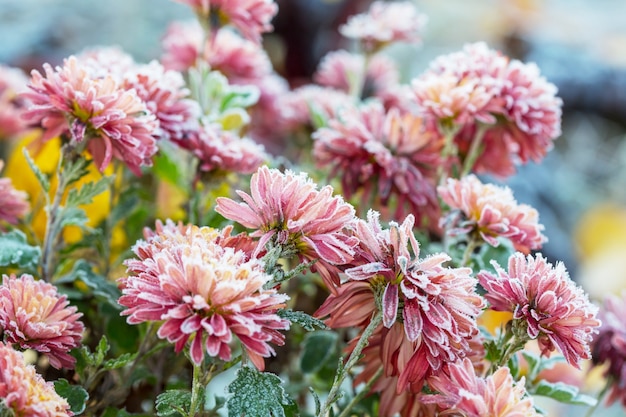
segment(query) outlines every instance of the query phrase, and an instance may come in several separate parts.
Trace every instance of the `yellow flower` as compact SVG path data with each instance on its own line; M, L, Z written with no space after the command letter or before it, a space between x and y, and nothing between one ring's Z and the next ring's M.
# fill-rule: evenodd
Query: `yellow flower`
M16 144L6 164L5 176L11 178L16 189L25 191L28 195L31 203L32 217L31 226L35 234L40 240L44 238L46 224L45 199L43 192L23 153L24 148L28 149L30 156L43 173L49 175L51 184L50 199L54 195L57 185L57 179L55 173L60 155L61 141L58 137L43 143L39 140L41 133L35 132L25 137ZM89 220L86 226L95 227L110 213L110 191L105 191L94 198L91 204L81 206L85 211ZM102 176L93 163L88 166L88 173L72 186L79 189L83 184L96 181ZM80 240L83 232L77 226L68 226L64 232L64 239L70 243ZM113 171L112 165L105 170L104 175L111 175Z

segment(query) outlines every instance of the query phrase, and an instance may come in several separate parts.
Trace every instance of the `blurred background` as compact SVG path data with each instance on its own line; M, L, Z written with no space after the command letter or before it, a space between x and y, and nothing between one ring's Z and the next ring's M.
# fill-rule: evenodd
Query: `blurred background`
M416 5L429 17L421 47L395 47L388 51L401 65L404 81L408 82L426 68L429 62L438 55L458 50L467 42L485 41L492 47L526 62L535 61L546 78L557 86L564 101L563 135L555 142L555 148L541 164L524 166L506 183L514 189L517 200L537 208L550 240L543 252L553 261L562 260L574 278L598 301L607 292L620 292L626 285L626 0L415 0ZM0 63L29 71L47 62L58 64L67 56L94 45L119 45L139 61L158 59L161 54L160 41L170 21L193 19L193 14L185 5L169 0L0 0ZM321 57L329 50L353 47L338 35L337 28L350 15L365 9L370 2L366 0L278 0L280 11L274 22L275 32L265 37L264 43L278 72L294 87L308 82ZM621 410L613 408L614 415L623 415Z

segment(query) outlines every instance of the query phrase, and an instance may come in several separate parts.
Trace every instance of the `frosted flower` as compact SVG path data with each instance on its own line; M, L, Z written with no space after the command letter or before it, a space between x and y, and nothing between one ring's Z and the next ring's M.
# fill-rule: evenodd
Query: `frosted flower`
M520 252L511 255L508 261L508 272L504 270L493 260L492 263L496 270L496 274L482 270L477 276L479 282L486 292L485 297L493 310L513 312L513 327L528 329L526 333L530 339L537 339L543 355L549 356L551 352L558 348L568 363L580 369L580 360L591 358L589 345L601 322L596 317L598 309L588 299L584 291L571 280L563 263L557 263L555 267L539 254L535 257L530 255L526 257Z
M346 93L329 88L325 88L314 85L307 85L298 88L287 94L278 100L278 105L282 110L281 118L279 122L282 129L294 131L300 128L313 126L313 113L317 113L327 120L336 117L340 110L346 108L354 107L354 100Z
M224 74L233 84L251 84L255 83L272 72L272 65L266 52L256 44L246 39L241 37L229 30L223 29L215 34L210 40L210 44L205 54L205 58L213 70L217 70Z
M81 52L77 57L81 65L88 68L90 76L95 79L104 78L108 76L113 76L119 82L121 82L125 73L136 68L137 65L134 60L133 57L118 47L105 46L107 47L100 47L90 48Z
M492 184L483 184L475 175L469 175L459 180L449 178L446 184L438 187L439 196L450 207L451 211L447 221L451 222L453 227L451 234L467 234L478 237L493 246L499 246L498 238L506 238L510 240L518 251L527 253L531 250L541 249L542 244L548 239L541 233L544 228L538 221L538 212L529 205L517 203L510 188L497 186Z
M177 143L182 147L191 151L199 160L199 169L206 172L215 171L233 172L244 174L250 174L256 171L268 158L262 146L247 138L241 138L232 132L222 130L214 126L207 126L196 131Z
M361 89L361 98L375 97L383 98L388 90L398 85L399 81L399 72L394 61L383 55L378 54L371 57L365 70L365 58L361 55L351 53L344 50L329 52L322 60L314 76L315 82L324 87L330 87L348 93Z
M273 0L176 0L176 1L187 4L193 8L200 19L204 20L208 19L212 25L212 29L217 29L222 26L229 24L233 25L244 37L258 44L261 42L261 34L272 30L271 20L278 11L278 7Z
M281 98L289 94L289 86L286 80L273 72L254 83L259 89L260 93L259 100L249 111L251 121L248 127L248 133L251 138L263 144L268 151L273 154L278 155L284 150L284 145L276 138L281 136L281 130L284 126L280 123L283 112L281 105Z
M40 124L45 130L43 141L62 134L71 134L72 139L76 144L88 139L87 147L100 171L103 171L114 157L125 162L132 171L139 176L141 165L151 165L151 158L157 150L153 134L158 125L154 115L148 113L145 105L133 90L124 90L112 76L94 79L88 67L80 64L78 60L72 56L64 61L63 66L54 68L44 63L45 77L34 69L29 91L23 95L34 104L25 113L25 119L34 124Z
M80 345L84 326L78 319L83 315L77 312L76 307L70 306L65 295L60 296L54 286L43 281L36 281L32 276L25 274L18 278L14 275L8 276L4 274L0 292L0 330L4 333L6 342L19 345L23 349L33 349L47 356L52 366L58 369L63 368L74 368L75 358L67 353L72 349Z
M363 189L362 201L367 202L372 194L376 195L383 206L389 206L392 201L396 204L396 217L404 215L407 207L409 212L420 214L420 224L424 219L437 218L438 206L435 188L436 167L440 160L441 141L439 136L428 129L420 118L396 109L387 110L378 102L371 102L358 109L353 109L342 112L325 127L320 129L314 133L314 159L319 167L331 166L331 177L340 176L344 195L348 198Z
M342 196L332 196L333 190L331 186L325 186L320 190L305 173L296 174L290 171L283 172L263 166L252 176L250 185L251 195L238 190L237 194L245 201L239 204L229 198L218 197L216 211L226 218L237 222L248 228L256 230L250 236L260 237L259 248L263 248L270 242L295 251L301 260L316 261L310 269L319 273L330 290L338 281L336 265L342 265L351 261L356 238L347 235L344 230L351 225L355 218L354 208L343 200Z
M146 231L144 240L137 242L133 249L137 258L125 261L129 276L120 279L123 294L118 302L126 308L121 314L128 316L128 323L135 324L147 321L162 322L157 335L175 344L175 351L180 352L190 341L190 356L195 364L202 364L205 351L210 356L227 361L231 359L230 344L234 335L240 340L248 355L257 368L264 369L264 358L276 353L269 343L280 345L284 344L284 336L278 331L289 328L289 322L275 314L288 298L272 289L264 290L262 286L272 278L263 271L262 263L243 252L225 244L224 239L233 243L228 233L226 237L214 228L177 225L169 221L164 225L157 223L156 231Z
M25 90L28 82L26 75L19 69L6 66L0 64L0 140L9 138L23 131L26 126L21 117L23 111L27 104L18 94Z
M167 70L158 62L154 61L145 65L139 65L125 73L123 83L126 90L134 89L140 99L144 101L149 112L155 115L159 123L158 129L154 132L154 136L161 138L173 140L179 140L183 138L191 131L197 130L197 122L200 112L198 103L187 98L190 93L185 86L185 82L180 72Z
M167 70L185 71L195 66L201 50L204 38L202 28L196 20L183 22L177 21L172 22L167 28L166 32L162 40L162 46L165 51L160 60Z
M433 390L440 393L436 395L425 395L421 397L425 402L437 404L447 409L442 414L460 415L471 417L479 417L490 416L497 417L542 416L535 410L532 397L527 394L524 384L524 378L515 383L508 367L500 367L491 375L485 378L476 376L472 363L468 358L458 362L447 364L444 371L430 378L428 382Z
M622 406L626 407L626 323L623 321L626 316L626 292L622 292L621 296L610 295L605 298L599 314L602 324L592 344L592 357L594 366L600 366L608 363L604 376L613 383L606 402L610 405L617 401L621 402Z
M413 233L414 218L410 214L401 225L391 221L389 229L382 229L377 212L370 211L367 222L361 220L356 224L355 233L360 242L355 251L353 267L345 269L345 273L350 280L369 283L373 293L382 296L383 327L390 329L383 338L383 344L387 344L383 360L387 376L398 376L398 392L403 390L410 384L420 385L427 376L441 368L442 364L466 356L470 346L469 342L478 332L476 319L483 305L482 298L475 292L475 283L469 268L447 268L442 265L451 259L444 253L435 254L423 259L419 259L420 249ZM321 313L330 313L332 323L348 320L334 317L336 313L349 314L356 321L365 316L369 307L369 317L377 307L373 301L368 305L362 287L353 286L351 293L355 299L348 302L343 294L329 296L338 302L328 309L330 301L322 306ZM403 349L403 354L393 354L397 349Z
M16 190L10 178L0 178L0 222L6 222L10 224L17 224L20 217L24 216L30 209L27 199L27 195L25 192ZM1 171L5 163L0 159L0 171ZM2 230L1 225L0 230Z
M15 351L12 347L0 342L0 402L16 416L43 417L65 417L73 415L67 401L56 393L54 386L51 382L46 382L41 375L37 374L34 366L26 364L22 353Z
M482 140L482 152L472 167L475 172L490 173L503 177L513 174L515 164L540 160L552 146L553 140L560 135L561 112L562 100L556 96L557 88L541 76L536 65L513 60L490 48L484 43L467 44L462 51L438 57L430 66L429 70L412 82L414 98L424 115L437 121L444 128L462 131L454 138L461 156L465 157L477 134L477 124L481 124L486 131Z
M390 43L400 41L404 42L417 43L421 40L421 32L426 22L426 16L418 12L413 3L409 1L392 2L374 1L367 12L350 17L345 25L341 26L339 30L346 37L359 40L364 46L367 51L376 51Z

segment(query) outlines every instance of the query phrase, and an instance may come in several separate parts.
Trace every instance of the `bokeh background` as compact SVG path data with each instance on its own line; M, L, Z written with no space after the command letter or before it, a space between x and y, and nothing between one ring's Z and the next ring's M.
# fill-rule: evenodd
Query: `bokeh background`
M626 287L626 0L414 0L420 9L430 17L421 47L395 47L387 52L400 62L405 83L417 75L438 55L461 49L464 43L482 41L512 57L536 62L547 79L557 85L564 102L563 134L542 164L528 164L506 183L514 189L517 200L538 208L549 240L544 252L552 261L563 260L573 277L598 301L607 292L617 293ZM170 0L0 0L0 63L29 71L47 62L58 64L67 56L94 45L119 45L141 62L157 59L161 56L160 41L170 21L194 19L188 7ZM274 22L276 31L265 38L264 43L278 72L294 87L308 82L321 57L328 51L353 46L338 35L337 28L349 15L367 8L368 0L278 0L280 11ZM614 407L611 411L597 411L603 415L624 415L622 410ZM587 383L587 390L597 389L592 375ZM583 410L571 409L566 415L582 415Z

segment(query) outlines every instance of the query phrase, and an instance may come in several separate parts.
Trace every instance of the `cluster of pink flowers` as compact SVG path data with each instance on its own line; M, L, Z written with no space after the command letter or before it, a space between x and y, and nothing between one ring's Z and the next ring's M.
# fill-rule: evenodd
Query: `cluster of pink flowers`
M0 404L0 408L6 407L12 415L18 416L49 417L67 417L73 415L67 401L56 393L53 384L45 381L41 375L37 374L34 365L27 365L22 354L11 347L0 341Z
M451 235L459 234L472 236L481 239L493 246L499 246L499 238L509 239L517 250L527 253L531 250L541 249L542 244L548 239L541 233L544 228L538 221L538 212L530 206L517 203L510 188L497 186L492 184L483 184L475 175L469 175L459 180L449 178L446 184L438 187L438 194L451 210L447 217L442 219L442 223L452 227L449 231Z
M239 339L252 362L260 369L264 368L264 358L274 354L274 349L268 344L283 345L285 336L278 332L289 328L289 322L275 314L278 309L284 307L287 296L262 287L272 278L264 272L260 260L251 257L249 252L236 249L240 243L247 244L239 240L233 241L229 229L224 233L208 227L186 226L169 221L164 225L158 222L155 231L147 230L145 234L146 241L140 241L132 248L138 258L125 261L129 275L120 280L123 294L118 303L128 308L121 313L128 316L130 325L147 321L162 322L157 335L175 344L175 348L178 353L190 342L190 355L194 363L201 364L204 358L204 353L227 361L231 359L231 344L234 334Z
M43 140L47 140L62 134L71 135L72 143L79 144L87 140L87 147L99 169L103 171L114 157L125 162L132 171L139 175L141 165L151 165L151 159L157 150L155 139L153 135L158 126L155 116L148 112L146 105L138 96L135 90L124 90L111 74L101 78L94 78L90 72L89 66L82 64L76 57L72 56L65 60L63 65L53 68L48 64L44 64L45 77L34 69L29 87L31 91L24 93L24 97L33 103L23 115L30 123L39 124L45 129Z
M201 21L208 25L218 25L218 27L211 27L212 31L228 24L233 26L246 38L258 44L261 42L261 34L272 30L271 20L278 11L278 7L273 0L176 0L192 7Z
M604 376L611 382L611 389L607 401L608 405L618 401L626 408L626 323L623 321L626 316L626 292L622 292L621 296L610 295L605 298L599 313L599 317L602 322L599 332L594 339L592 349L592 354L594 366L606 366Z
M473 141L480 140L484 150L472 166L475 172L490 173L500 176L508 176L515 172L514 164L540 160L552 146L552 142L560 135L561 107L563 102L556 95L556 87L541 76L536 65L509 59L498 52L490 49L483 43L465 45L463 51L440 57L432 63L429 70L412 82L414 97L425 116L434 119L444 128L457 133L455 141L461 156L466 158ZM479 125L483 128L482 138L477 138Z
M67 352L80 345L84 326L78 319L83 315L74 307L69 307L66 295L60 296L54 286L45 282L36 280L30 275L25 274L19 277L3 275L2 282L0 286L0 333L4 333L5 342L18 345L23 349L33 349L47 356L52 366L58 369L65 368L73 368L76 360Z
M221 197L217 199L216 211L226 218L237 222L246 227L255 230L250 236L260 238L257 251L263 251L268 243L295 251L302 262L316 261L310 269L320 274L327 286L331 289L339 282L337 265L344 265L352 260L357 239L346 234L355 219L354 208L339 196L333 196L332 186L326 186L319 190L316 185L305 173L296 174L290 171L282 172L262 166L252 177L250 183L250 195L242 191L236 191L244 202L238 203L228 198Z
M367 12L350 17L345 25L340 27L341 35L360 41L366 52L374 52L393 42L405 42L416 43L421 40L421 32L426 22L426 16L418 12L413 3L409 1L392 2L374 1Z
M519 252L512 255L508 261L508 271L503 270L494 260L492 263L496 270L496 274L482 270L477 276L479 282L486 292L484 296L493 310L513 313L513 319L526 328L529 339L537 339L543 355L549 356L551 352L558 348L569 364L579 368L581 359L590 359L591 355L589 346L601 323L597 318L598 308L591 303L584 291L571 280L563 263L551 264L540 254L526 256Z
M321 167L331 166L330 176L341 176L342 189L347 199L359 191L363 192L362 199L364 203L370 201L371 195L376 195L383 206L388 206L392 200L396 207L395 217L405 215L407 207L410 213L419 214L419 224L429 223L437 225L434 219L438 218L438 205L435 186L436 182L436 168L440 160L442 142L437 134L428 128L421 118L394 108L386 111L380 102L373 101L358 108L348 108L330 121L327 127L319 129L312 135L315 140L313 154L317 165Z
M27 198L27 193L14 189L12 182L9 178L0 178L0 222L5 222L14 225L18 223L20 217L24 216L29 211L30 207ZM4 162L0 160L0 172L4 166ZM2 230L2 226L0 224L0 230Z
M10 138L15 135L21 133L25 127L24 120L20 117L27 103L18 95L26 89L28 79L24 73L19 69L6 66L0 64L0 140Z
M327 322L332 328L346 325L361 326L366 323L376 309L375 296L381 298L382 326L380 358L387 377L397 377L397 391L419 389L430 375L440 370L444 363L455 361L466 356L470 350L470 340L478 334L476 319L483 306L483 300L475 291L475 283L469 268L450 268L442 265L450 260L448 255L440 253L420 259L420 248L413 233L414 219L410 214L401 225L391 222L388 230L381 227L378 213L370 210L367 223L360 219L354 232L360 242L355 251L354 260L344 269L349 281L339 288L337 295L331 294L315 315L321 317L330 316ZM368 286L357 284L366 281Z

